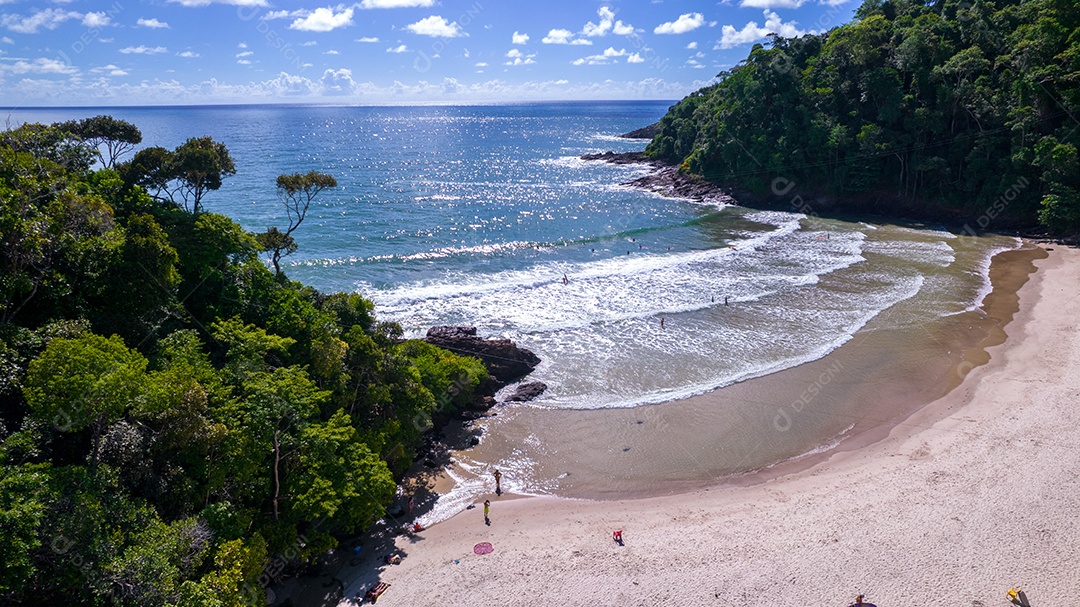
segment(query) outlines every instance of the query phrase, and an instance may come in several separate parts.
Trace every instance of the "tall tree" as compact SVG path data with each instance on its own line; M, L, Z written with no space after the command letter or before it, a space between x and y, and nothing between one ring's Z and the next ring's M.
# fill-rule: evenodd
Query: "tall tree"
M291 254L297 250L297 245L291 234L300 226L306 215L315 196L325 189L338 186L336 180L332 175L311 171L305 174L296 173L279 175L277 179L277 194L285 208L289 222L288 228L283 232L274 225L264 232L255 236L264 249L271 252L271 260L277 275L281 273L279 264L281 257Z
M207 193L220 188L225 177L236 174L235 164L225 145L207 136L189 139L172 151L159 147L146 148L136 153L132 160L117 168L128 184L142 186L157 200L183 206L195 216L202 212L202 200Z
M113 168L120 156L133 150L142 140L142 134L136 126L128 122L105 115L99 115L94 117L60 123L59 128L79 138L82 142L91 146L92 150L104 167ZM101 146L104 146L107 155L102 153Z

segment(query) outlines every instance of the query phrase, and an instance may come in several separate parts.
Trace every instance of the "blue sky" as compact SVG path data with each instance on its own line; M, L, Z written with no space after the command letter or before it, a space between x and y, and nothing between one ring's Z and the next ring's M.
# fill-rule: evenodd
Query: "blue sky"
M0 0L0 106L80 105L123 105L310 102L359 104L508 102L534 100L611 99L676 99L711 82L719 72L744 59L752 44L773 31L787 36L825 30L850 20L858 0L366 0L344 4L274 0Z

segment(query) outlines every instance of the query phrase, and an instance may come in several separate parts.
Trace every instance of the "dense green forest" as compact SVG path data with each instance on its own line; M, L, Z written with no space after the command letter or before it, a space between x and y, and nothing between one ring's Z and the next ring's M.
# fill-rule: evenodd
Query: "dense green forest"
M395 480L411 463L433 418L467 403L486 374L482 364L421 342L402 340L398 325L377 322L370 302L355 294L324 294L289 279L276 268L279 258L297 248L290 235L319 191L336 184L331 176L315 173L284 175L266 189L267 204L284 203L290 226L251 235L227 217L206 210L214 192L236 170L225 146L206 137L191 139L174 150L150 147L123 161L142 139L136 126L105 117L55 125L25 125L0 136L0 605L223 606L265 604L264 585L287 566L302 566L383 516L396 491ZM274 270L259 258L268 254Z
M764 199L818 199L810 205L835 206L887 214L911 213L964 222L972 229L1041 226L1060 234L1080 233L1080 165L1076 145L1080 119L1080 4L1073 0L866 0L852 22L821 34L789 39L773 36L768 48L756 44L744 62L719 75L719 82L694 93L670 109L646 153L680 165L683 170Z

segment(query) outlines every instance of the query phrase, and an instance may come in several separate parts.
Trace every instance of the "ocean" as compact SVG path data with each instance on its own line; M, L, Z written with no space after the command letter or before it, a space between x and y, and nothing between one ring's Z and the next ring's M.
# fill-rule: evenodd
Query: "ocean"
M647 167L581 161L587 152L641 150L645 143L615 136L659 120L671 103L650 101L411 107L262 106L6 110L10 123L59 121L105 113L137 124L147 145L174 147L189 137L208 135L228 145L238 172L204 199L205 209L230 216L252 232L287 222L273 185L278 174L315 170L336 176L339 188L321 193L295 237L300 249L282 262L287 275L325 291L356 291L375 301L377 318L399 322L409 336L420 336L433 324L469 324L485 336L510 338L544 360L530 378L550 386L538 400L505 409L551 411L633 408L687 397L820 360L872 324L874 330L918 330L926 324L977 309L989 290L988 265L993 254L1019 245L1008 237L959 237L938 226L822 219L800 204L801 212L764 211L664 197L620 184L647 173ZM479 478L491 465L521 472L508 485L523 493L558 493L567 470L530 475L534 461L554 457L540 444L530 450L527 431L520 442L470 464ZM839 421L785 444L783 457L813 450L850 425ZM652 482L661 474L654 470L630 484ZM487 434L498 433L499 421L491 420Z

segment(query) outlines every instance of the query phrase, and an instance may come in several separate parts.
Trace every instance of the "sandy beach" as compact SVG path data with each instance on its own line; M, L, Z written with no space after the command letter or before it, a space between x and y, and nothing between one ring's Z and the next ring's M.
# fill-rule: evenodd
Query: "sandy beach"
M1055 245L1019 292L1019 311L1005 329L1006 343L989 347L990 363L974 368L957 388L892 427L888 435L867 445L837 451L808 467L679 495L619 501L595 501L491 495L491 526L485 525L481 506L414 534L395 539L402 564L375 566L373 560L390 546L365 546L363 559L339 571L346 597L356 596L378 580L392 585L379 600L379 605L698 605L765 604L781 606L848 605L859 592L879 607L905 605L1006 605L1005 592L1016 584L1024 588L1035 607L1073 604L1080 591L1080 524L1080 408L1080 337L1075 320L1080 317L1080 251ZM494 552L476 556L473 545L490 541ZM626 545L615 545L611 533L622 528Z

